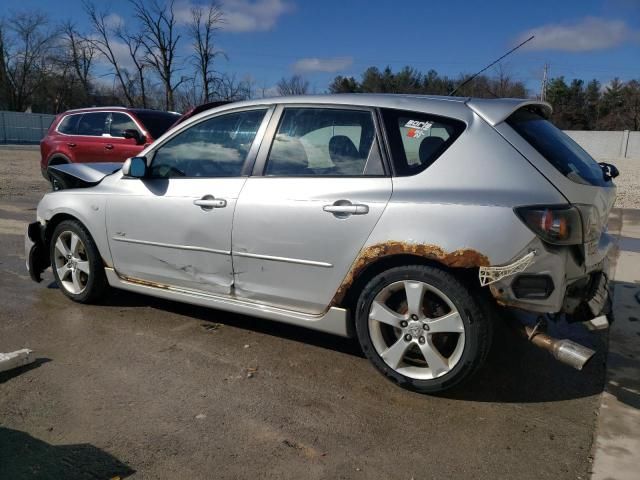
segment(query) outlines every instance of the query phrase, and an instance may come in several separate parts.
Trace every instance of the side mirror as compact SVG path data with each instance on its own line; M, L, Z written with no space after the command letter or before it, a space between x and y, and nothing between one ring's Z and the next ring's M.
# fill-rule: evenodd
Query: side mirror
M129 178L145 178L147 171L146 157L133 157L126 160L123 165L122 170L123 176Z
M146 139L137 129L128 129L124 130L123 135L125 139L135 139L137 145L141 145L141 144L145 143Z

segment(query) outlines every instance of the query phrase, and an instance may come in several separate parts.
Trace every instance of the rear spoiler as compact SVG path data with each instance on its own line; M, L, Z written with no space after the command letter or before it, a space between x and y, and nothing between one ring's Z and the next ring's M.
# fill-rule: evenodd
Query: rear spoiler
M547 119L552 113L552 108L550 104L546 102L535 100L513 99L489 99L473 98L465 102L471 109L491 125L495 126L504 121L516 111L524 107L533 107L540 111Z

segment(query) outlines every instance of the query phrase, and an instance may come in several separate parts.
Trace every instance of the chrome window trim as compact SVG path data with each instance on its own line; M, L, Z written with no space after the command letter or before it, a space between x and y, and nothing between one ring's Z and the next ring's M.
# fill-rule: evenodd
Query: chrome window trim
M97 138L111 138L124 139L124 137L116 137L109 135L111 134L104 133L100 135L91 135L71 134L67 134L59 131L58 128L64 119L71 116L82 115L96 113L107 113L110 115L113 113L123 113L128 116L132 120L145 136L149 137L149 134L146 129L141 127L140 123L127 112L125 111L98 110L96 111L89 111L65 114L64 113L61 120L56 124L55 132L60 135L70 137ZM111 121L111 117L109 117L109 125Z

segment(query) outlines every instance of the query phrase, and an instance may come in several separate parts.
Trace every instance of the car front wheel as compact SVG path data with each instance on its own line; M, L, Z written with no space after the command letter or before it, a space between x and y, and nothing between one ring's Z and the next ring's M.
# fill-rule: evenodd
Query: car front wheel
M490 346L490 324L479 305L464 285L452 274L430 266L415 265L393 268L374 277L361 292L356 313L356 328L359 341L365 354L378 370L388 378L405 388L423 393L433 393L443 391L460 383L476 371L484 361Z
M51 265L57 285L67 297L81 303L92 303L99 299L104 293L107 288L107 283L102 260L95 243L86 229L81 223L75 220L64 220L54 230L50 246Z

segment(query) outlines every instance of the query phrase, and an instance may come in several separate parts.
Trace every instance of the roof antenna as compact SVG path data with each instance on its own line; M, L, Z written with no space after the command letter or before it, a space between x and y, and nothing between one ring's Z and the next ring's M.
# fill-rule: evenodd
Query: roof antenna
M450 96L454 95L459 89L474 79L479 75L515 51L530 41L536 36L532 35L527 39L522 42L518 45L513 48L493 62L481 70L479 71L463 82L448 94Z

